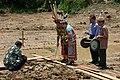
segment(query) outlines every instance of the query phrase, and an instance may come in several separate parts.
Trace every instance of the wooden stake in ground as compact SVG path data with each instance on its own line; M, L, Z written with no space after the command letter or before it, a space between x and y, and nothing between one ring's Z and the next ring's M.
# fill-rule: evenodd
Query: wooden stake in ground
M19 38L21 41L22 39L22 43L24 47L24 39L25 41L24 35L24 31L22 29L22 38Z
M22 29L22 42L24 47L24 39L25 41L24 35L24 31Z

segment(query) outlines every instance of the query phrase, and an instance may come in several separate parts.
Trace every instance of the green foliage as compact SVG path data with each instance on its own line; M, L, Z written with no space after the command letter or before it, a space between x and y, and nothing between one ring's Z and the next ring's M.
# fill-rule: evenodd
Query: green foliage
M1 0L0 3L1 7L0 8L3 8L9 10L11 12L15 12L19 13L26 12L37 12L46 11L50 11L51 9L50 8L49 1L53 2L56 1L58 7L59 4L59 8L66 12L71 13L76 13L74 12L78 11L84 7L86 7L86 5L84 1L85 0Z
M59 9L63 10L65 12L70 13L74 13L78 11L87 6L84 0L63 0L59 5Z
M22 13L25 12L33 12L37 11L37 8L40 7L41 7L41 6L44 2L44 0L2 0L1 3L1 7L0 8L4 9L6 12L6 10L10 12Z
M114 1L120 3L120 0L116 0Z
M49 2L50 0L1 0L0 3L0 8L4 9L2 8L9 10L11 12L15 12L19 13L26 12L37 12L46 11L50 11L51 10L50 7ZM52 1L56 1L57 5L60 3L60 0L51 0Z
M1 9L3 10L11 12L21 13L25 12L29 13L36 12L51 11L49 3L49 1L53 2L56 1L57 5L59 9L65 11L63 12L71 13L75 13L80 10L86 7L87 7L88 4L85 2L86 0L0 0L0 11ZM114 4L113 5L117 3L119 6L120 0L115 0L115 1L116 3L112 3Z

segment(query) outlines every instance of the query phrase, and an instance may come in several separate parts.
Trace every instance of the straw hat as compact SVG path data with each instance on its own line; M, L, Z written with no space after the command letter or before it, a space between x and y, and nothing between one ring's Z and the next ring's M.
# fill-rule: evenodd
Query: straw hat
M98 17L97 21L104 21L105 20L104 17Z

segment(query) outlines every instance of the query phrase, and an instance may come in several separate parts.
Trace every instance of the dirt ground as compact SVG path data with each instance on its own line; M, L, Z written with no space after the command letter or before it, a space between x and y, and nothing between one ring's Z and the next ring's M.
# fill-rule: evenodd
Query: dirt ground
M12 14L8 13L4 14L0 14L0 58L1 64L4 57L4 55L11 44L13 44L15 41L20 39L22 35L22 30L24 31L25 43L23 48L22 49L25 55L26 55L29 57L34 57L30 54L37 54L43 56L52 56L56 55L56 56L61 58L60 51L60 45L58 49L57 50L56 43L56 36L55 25L51 17L52 15L52 13L48 12L42 12L44 13L26 14ZM97 16L99 16L99 14L102 10L102 13L106 20L106 24L108 28L109 32L109 45L107 51L107 64L110 69L104 70L101 72L109 74L116 77L120 78L120 46L120 8L108 8L110 7L96 9L96 7L91 7L87 9L87 10L79 12L78 14L70 15L69 16L67 19L67 20L75 29L77 36L77 55L78 61L77 59L76 63L84 65L95 68L98 68L94 65L88 63L92 60L91 59L89 51L89 48L86 49L81 47L80 44L80 40L83 39L78 37L82 37L87 35L82 34L88 29L89 25L89 21L88 17L90 13L96 13ZM8 71L0 71L0 76L3 75L0 79L2 80L5 78L11 79L15 76L14 73L20 75L21 73L22 75L20 76L16 76L21 80L24 78L24 79L33 80L38 80L34 77L38 76L38 75L31 75L32 74L37 74L37 71L32 70L31 74L25 73L27 72L21 71L27 69L22 69L23 70L18 71L19 72L13 72L13 73ZM45 75L49 73L50 72L44 71L45 76L44 77L39 75L39 76L40 77L39 80L42 80L48 78L49 75ZM69 80L75 80L79 78L79 77L75 75L70 75L74 77L73 79L69 79L69 77L65 75L64 79ZM54 80L58 79L62 79L63 77L57 77L57 78L53 76L52 78L49 77L49 79L53 79ZM60 70L59 69L58 72L54 73L50 73L50 75L52 74L59 75L56 73L60 73ZM69 73L67 74L71 74L71 72L72 71L68 70ZM31 66L27 64L26 62L26 66ZM57 70L60 66L60 64L59 67L56 67ZM31 63L29 63L33 66L31 61ZM32 76L28 78L29 75ZM24 73L24 77L23 75L22 73ZM11 77L11 78L7 78L9 77Z

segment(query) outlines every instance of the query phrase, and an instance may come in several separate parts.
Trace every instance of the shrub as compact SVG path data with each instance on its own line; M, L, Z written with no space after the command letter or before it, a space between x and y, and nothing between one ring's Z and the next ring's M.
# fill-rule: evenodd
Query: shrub
M64 12L71 13L76 13L74 12L78 11L87 6L84 0L65 0L61 1L61 3L59 5L59 9L63 10Z

